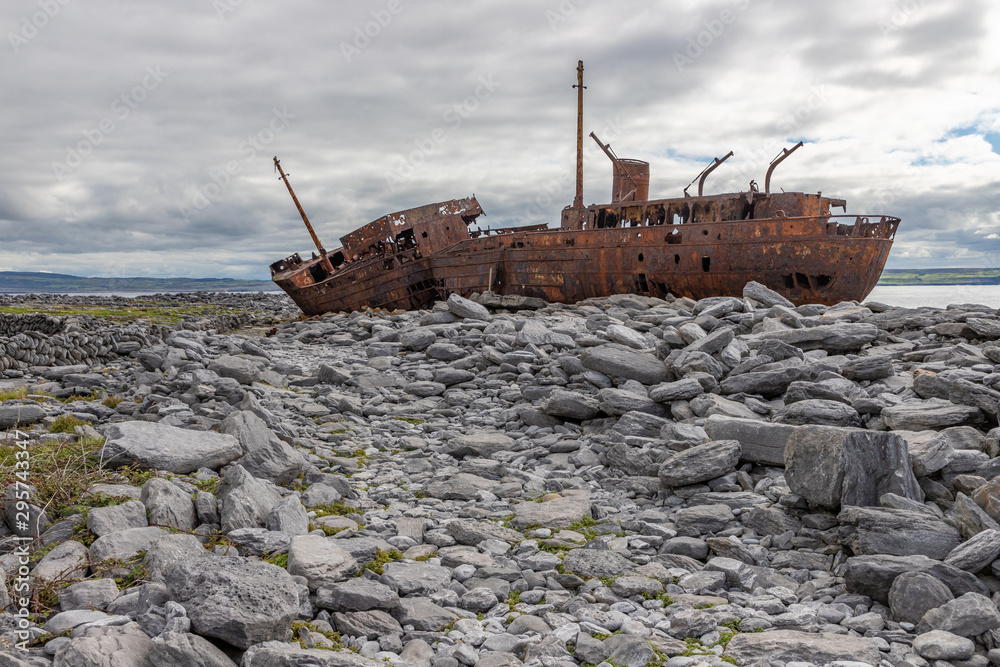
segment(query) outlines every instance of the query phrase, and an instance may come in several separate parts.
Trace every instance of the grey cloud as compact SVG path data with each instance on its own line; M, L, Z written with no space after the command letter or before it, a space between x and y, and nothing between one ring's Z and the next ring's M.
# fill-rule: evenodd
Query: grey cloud
M274 175L270 157L278 155L326 246L356 226L393 210L475 193L488 213L483 225L554 224L573 194L576 60L586 63L586 131L595 130L622 155L651 161L653 194L676 197L711 157L733 149L737 155L711 178L710 190L745 189L749 176L761 180L768 160L798 135L813 142L778 173L779 185L847 196L852 212L890 186L896 194L886 211L905 217L897 241L901 263L917 261L906 254L920 243L936 243L932 265L974 260L992 246L974 231L996 223L996 187L986 175L1000 160L959 152L947 168L914 171L908 160L940 136L939 97L945 80L952 95L977 90L983 100L995 97L996 8L970 0L947 10L930 6L887 38L878 31L881 3L802 3L789 0L703 1L682 8L669 1L600 3L595 0L402 1L402 10L385 22L388 0L365 3L236 3L220 18L211 2L132 3L115 0L70 1L16 53L0 48L0 87L9 103L0 119L5 159L0 165L0 268L53 270L91 275L168 275L266 277L268 263L311 245L284 188ZM601 202L610 194L610 166L594 145L587 145L585 201ZM39 6L31 0L13 0L0 9L0 26L14 32ZM114 125L60 181L53 165L95 136L105 118ZM802 121L791 123L817 85L830 85L829 97ZM678 70L674 57L715 29L692 62ZM957 191L943 191L973 159L983 168ZM168 73L157 86L122 101L149 80L148 66ZM950 128L988 109L970 95L967 110ZM487 95L475 98L482 77L498 83ZM353 40L367 28L375 35L361 48ZM275 108L291 117L274 131ZM444 141L427 144L435 129L444 131ZM734 20L718 29L725 10ZM904 72L891 63L910 62Z

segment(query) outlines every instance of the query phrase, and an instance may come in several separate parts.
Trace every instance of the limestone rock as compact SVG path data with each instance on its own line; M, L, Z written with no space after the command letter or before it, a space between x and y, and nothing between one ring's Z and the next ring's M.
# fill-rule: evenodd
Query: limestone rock
M638 381L646 385L654 385L666 381L667 377L666 368L662 361L651 355L609 345L604 345L594 348L588 348L580 355L580 361L584 367L604 374L611 378L622 377Z
M564 491L561 497L540 503L524 502L514 505L514 517L511 523L516 529L522 529L535 523L550 529L563 529L580 520L585 516L590 516L591 510L590 494L586 491L578 490Z
M196 431L183 429L157 422L129 421L109 425L106 432L106 441L100 453L101 459L107 464L114 466L132 465L182 474L193 472L202 467L216 469L238 458L243 453L240 446L234 437L208 431Z
M888 597L889 606L895 619L900 622L907 622L917 624L926 612L942 605L955 597L945 584L935 577L924 572L904 572L896 577L889 590Z
M917 501L923 501L923 493L913 474L905 441L892 433L807 426L797 430L789 437L785 450L786 481L793 491L815 505L833 508L840 506L875 506L882 494L891 493Z
M922 512L870 507L845 507L838 516L841 544L850 547L855 554L922 555L939 560L944 558L963 541L957 529Z
M741 446L738 440L721 440L695 446L681 452L668 454L661 463L659 471L660 480L664 487L675 487L688 485L715 479L733 470L740 459Z
M967 593L925 613L917 627L918 634L935 630L943 630L964 637L972 637L1000 627L1000 612L990 598L976 593Z
M283 569L268 563L240 558L214 557L179 563L167 572L166 585L172 599L183 605L191 622L192 629L200 635L214 637L239 648L245 649L254 644L270 640L287 641L291 635L291 625L298 613L299 598L296 586L290 575Z
M286 443L280 440L261 418L249 411L240 411L227 416L220 426L220 432L235 437L246 454L237 462L254 477L269 480L277 484L287 483L299 476L303 471L305 462L301 454Z
M300 535L292 538L288 553L288 574L306 577L311 592L326 584L337 583L357 569L357 563L351 554L339 547L334 540L318 535Z
M142 503L148 512L151 523L188 531L192 531L196 525L195 508L190 495L172 483L162 478L152 478L143 485L141 499Z
M730 640L723 655L736 659L741 664L751 664L758 660L779 660L785 662L810 662L816 664L825 664L841 660L867 663L871 665L878 665L882 659L877 644L868 639L828 633L809 633L790 630L775 630L770 632L756 633L739 633Z

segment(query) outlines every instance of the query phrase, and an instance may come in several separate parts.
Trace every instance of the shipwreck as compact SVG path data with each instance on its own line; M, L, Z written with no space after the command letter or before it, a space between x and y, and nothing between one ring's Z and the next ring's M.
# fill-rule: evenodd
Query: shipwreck
M489 229L468 229L484 212L474 195L388 214L340 238L341 247L328 251L321 245L276 156L274 162L317 248L308 259L296 254L270 265L272 280L288 294L307 316L366 308L419 309L453 293L468 296L476 292L541 298L547 301L571 303L592 297L631 293L660 297L670 294L698 299L711 296L741 296L744 285L754 279L799 304L863 300L875 286L886 262L900 218L884 215L846 215L846 201L817 193L771 192L771 178L776 167L803 144L784 149L768 166L762 191L752 180L746 192L704 195L705 179L734 153L715 159L697 178L697 193L664 199L648 200L650 173L648 161L619 158L609 146L590 133L613 164L611 203L585 206L583 202L583 61L577 67L578 101L576 191L573 203L563 209L558 229L542 225Z

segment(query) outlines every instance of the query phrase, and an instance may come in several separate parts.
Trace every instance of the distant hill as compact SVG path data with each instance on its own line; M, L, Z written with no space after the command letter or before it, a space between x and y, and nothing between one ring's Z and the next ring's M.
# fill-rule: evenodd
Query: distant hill
M89 278L64 274L33 272L0 272L0 293L47 293L140 292L153 293L207 291L243 292L274 291L278 289L271 281L241 280L222 278L160 278L140 277L118 278Z
M910 285L1000 285L1000 268L986 269L942 268L940 269L888 269L884 270L878 284L883 286Z

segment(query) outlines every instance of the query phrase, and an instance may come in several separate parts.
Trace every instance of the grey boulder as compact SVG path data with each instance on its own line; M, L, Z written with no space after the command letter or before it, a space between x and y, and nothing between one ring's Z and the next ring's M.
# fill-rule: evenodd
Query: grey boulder
M949 601L940 606L925 613L917 627L918 634L935 630L942 630L964 637L973 637L1000 627L1000 614L995 603L988 597L975 593L967 593L962 596Z
M924 555L937 560L943 559L962 542L961 534L954 527L923 512L885 508L865 507L845 507L838 516L840 527L839 536L841 544L850 547L856 555L883 554L903 556L914 555Z
M150 654L151 661L158 667L236 667L235 663L221 650L205 638L194 634L168 631L153 639Z
M150 522L154 524L188 531L192 531L196 525L196 514L191 495L165 479L161 478L151 478L142 487L141 501L148 513Z
M794 431L788 438L785 448L785 477L790 489L815 505L832 508L842 506L874 506L883 494L892 493L912 500L923 501L923 493L913 474L905 440L891 433L815 426L804 426Z
M249 411L240 411L227 416L220 426L220 432L235 437L246 454L239 459L238 463L255 477L269 480L277 484L289 483L303 472L305 461L301 454L286 443L280 440L261 418Z
M239 457L243 452L236 439L227 435L205 431L196 431L183 429L157 422L128 421L109 425L105 433L106 440L100 454L102 461L113 466L132 465L180 474L192 473L202 467L217 469Z
M947 586L937 578L925 572L905 572L898 575L893 582L888 594L889 606L894 618L900 622L919 623L924 614L930 610L940 606L951 600L955 597Z
M668 454L661 462L659 474L662 485L669 488L693 484L714 479L726 474L734 469L741 455L741 446L738 440L721 440L695 446L681 452Z
M291 635L291 623L298 616L299 598L296 585L289 573L283 569L265 562L248 560L243 558L214 557L184 562L174 566L166 574L166 586L172 599L184 606L191 621L191 628L199 635L216 638L244 650L254 644L270 640L287 641Z
M264 525L272 509L280 500L278 493L265 482L254 477L237 463L225 469L222 475L222 480L218 488L218 493L221 506L222 531L226 533L239 528L256 528Z
M655 385L663 382L668 378L665 364L654 356L611 345L604 345L594 348L587 348L580 356L580 362L585 368L599 372L612 378L621 377L638 381L647 385Z

